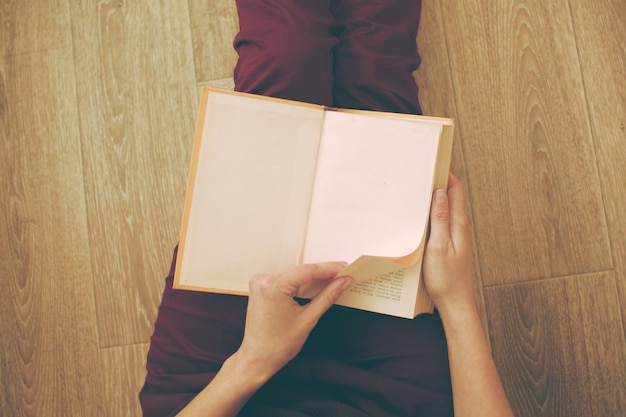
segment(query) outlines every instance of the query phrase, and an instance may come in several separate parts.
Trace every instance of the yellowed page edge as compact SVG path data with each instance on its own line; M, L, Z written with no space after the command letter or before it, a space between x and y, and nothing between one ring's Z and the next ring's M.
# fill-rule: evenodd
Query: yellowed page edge
M447 189L452 155L452 151L454 131L454 124L447 126L443 126L437 156L437 161L435 169L435 174L433 180L433 191L440 188ZM424 313L434 313L434 304L425 287L423 272L420 275L420 280L416 296L414 316ZM429 233L426 233L423 240L423 249L425 248ZM423 258L423 250L421 255Z
M420 277L420 282L418 288L416 301L414 310L413 315L415 317L422 313L431 314L434 312L434 304L427 291L424 285L423 277Z
M191 201L195 184L196 172L198 164L199 152L201 144L209 94L211 89L207 88L203 88L199 105L192 150L192 154L188 178L187 191L186 189L184 208L182 216L180 236L179 239L177 257L177 265L181 264L185 249L186 236L187 232L187 226L189 219L189 214L191 207ZM173 288L182 288L180 285L180 268L176 268L173 283Z
M298 106L312 108L322 110L326 110L326 106L316 104L297 101L290 100L267 96L254 94L235 91L226 90L210 87L202 87L202 94L206 90L210 92L227 95L244 96L254 96L255 99L261 100L265 100L275 102L282 103L294 106Z
M454 125L446 125L442 127L442 134L440 140L440 146L438 151L436 169L434 179L433 190L440 188L447 189L451 163L453 142L454 129Z
M202 287L189 285L180 284L174 287L175 289L195 291L202 292L206 292L220 294L247 296L249 295L249 292L240 291L232 290L226 290L218 288Z
M261 96L239 93L228 93L221 90L207 89L203 91L203 96L206 96L202 107L203 113L199 116L199 120L196 137L194 144L195 149L192 155L192 167L189 172L193 175L193 180L188 188L188 195L186 199L186 207L184 211L184 222L181 231L181 238L185 239L183 241L184 253L178 253L178 267L176 272L177 278L177 288L203 288L204 290L219 287L219 292L238 294L244 292L247 285L236 284L236 288L226 290L221 285L216 282L212 284L208 281L205 285L198 282L188 282L187 278L191 270L183 266L187 265L183 261L191 255L191 247L184 247L190 243L190 233L196 233L197 238L197 229L190 229L195 205L197 210L197 202L194 200L198 197L196 188L200 185L200 170L205 169L204 175L206 176L206 167L202 168L206 155L202 155L208 151L202 149L210 142L207 136L207 124L213 113L210 102L215 101L215 108L217 113L221 114L219 111L222 105L217 103L230 103L230 105L237 102L234 96L245 98L247 103L259 103L258 106L265 107L263 102L267 103L271 102L283 108L293 109L307 118L311 117L307 115L318 114L320 118L324 114L323 106L313 105L295 106L290 100L266 100ZM251 272L269 272L274 271L261 266L260 269L256 269ZM255 257L247 258L241 258L243 263ZM294 166L299 166L297 157L294 161ZM297 262L298 255L293 258L293 262ZM305 154L313 155L308 149ZM302 150L306 150L299 145L296 145ZM197 257L197 250L193 254ZM248 262L249 266L255 262ZM247 277L253 273L246 273ZM221 277L225 274L217 274ZM312 143L309 139L307 143ZM308 161L311 157L307 156ZM189 200L194 199L193 203ZM227 96L231 98L226 100ZM197 249L201 246L195 246Z
M196 174L199 161L199 151L201 146L206 116L208 100L211 93L218 94L241 96L249 96L251 94L208 87L202 87L192 149L192 153L185 198L184 208L182 216L177 255L177 265L181 265L185 250L185 244L187 236L187 228L191 207L191 203L195 186ZM219 293L241 295L248 294L232 290L226 290L184 285L180 283L181 278L180 276L182 268L176 268L174 276L173 288ZM271 97L258 95L254 95L254 99L264 100L317 109L324 110L324 106L308 103L294 101Z
M366 110L347 109L330 107L324 107L328 111L336 111L340 112L349 113L371 115L379 117L385 117L403 119L414 119L440 123L444 125L454 125L455 122L454 119L441 117L419 115L411 114L399 113L385 112Z

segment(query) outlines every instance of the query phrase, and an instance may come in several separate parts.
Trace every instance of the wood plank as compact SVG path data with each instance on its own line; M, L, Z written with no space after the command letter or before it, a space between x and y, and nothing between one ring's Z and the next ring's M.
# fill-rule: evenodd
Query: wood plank
M425 115L445 117L456 119L458 118L455 102L454 92L441 11L440 1L422 2L422 11L417 41L421 64L414 76L419 89L420 104ZM469 197L470 193L463 151L463 144L461 135L460 126L456 125L455 132L451 171L464 183L469 217L472 221L472 210ZM484 306L484 298L481 274L479 269L477 247L475 236L473 234L474 262L473 266L474 288L475 297L484 328L487 330L487 319Z
M462 2L443 2L443 13L466 161L483 282L488 285L607 270L613 268L607 229L587 110L567 0L548 2L535 0L494 3L484 0L469 0Z
M102 349L102 366L104 373L104 396L107 400L108 408L108 413L111 417L138 416L142 414L138 398L138 394L144 384L146 373L145 366L149 343Z
M230 91L234 91L235 87L234 78L229 76L228 78L218 79L208 81L200 82L198 84L198 91L200 92L203 87L210 87Z
M626 409L626 390L623 383L626 379L624 334L620 319L619 302L616 293L615 277L613 273L599 273L590 275L487 288L485 296L489 316L494 357L515 414L522 416L618 416Z
M206 82L233 76L233 70L237 59L237 55L233 47L233 40L239 29L238 18L235 1L219 1L189 0L190 17L193 40L193 47L195 60L196 76L198 82Z
M72 23L78 79L77 83L91 248L94 265L96 301L101 347L147 342L151 332L173 248L177 242L197 106L196 80L194 75L188 12L185 4L174 0L158 2L71 2Z
M72 48L0 58L0 187L3 196L0 200L0 274L3 280L3 295L0 299L0 416L101 415L102 372L100 366L93 295L93 278L90 259L77 107L75 99L75 80Z
M626 238L626 223L624 219L624 209L626 203L626 140L626 53L624 41L626 37L626 3L622 0L613 0L600 3L577 0L570 0L586 95L591 118L591 123L597 155L601 182L603 186L605 205L614 260L616 266L618 287L621 295L622 322L626 324Z
M68 8L68 2L64 0L49 0L37 2L14 0L0 2L0 56L11 56L55 49L72 47L71 33L68 29L70 22Z

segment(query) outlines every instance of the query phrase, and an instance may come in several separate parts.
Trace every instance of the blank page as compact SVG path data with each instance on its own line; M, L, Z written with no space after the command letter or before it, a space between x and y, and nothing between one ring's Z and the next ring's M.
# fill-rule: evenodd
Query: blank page
M256 273L272 272L299 262L305 230L323 116L323 109L310 106L297 106L261 99L211 92L208 99L202 141L197 159L197 169L188 221L180 274L180 284L185 285L247 292L249 277Z
M362 255L398 257L411 253L419 246L428 222L434 171L441 128L441 124L407 119L400 120L337 112L327 112L324 126L303 258L304 263L334 260L352 262Z

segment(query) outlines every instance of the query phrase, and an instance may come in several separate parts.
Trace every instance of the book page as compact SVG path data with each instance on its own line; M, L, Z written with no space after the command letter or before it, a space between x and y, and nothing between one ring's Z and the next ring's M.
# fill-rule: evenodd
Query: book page
M403 120L329 111L326 115L303 255L303 262L315 262L333 260L354 261L362 255L385 257L402 257L415 251L423 239L428 222L434 171L441 125L412 119Z
M421 264L410 267L398 268L391 272L367 280L355 282L338 300L335 304L384 314L408 318L414 318L416 295L420 284ZM318 282L301 289L297 296L303 298L314 298L323 288L326 282Z
M185 216L179 252L179 284L183 287L208 288L246 293L248 289L248 280L253 274L276 271L298 263L305 231L323 116L322 107L293 105L282 102L211 91L208 96L203 129L201 133L201 143L194 158L191 171L195 176L189 185Z
M419 285L421 265L412 267L403 268L379 277L373 279L355 283L351 288L347 290L337 302L338 305L359 308L374 312L408 318L413 318L415 298Z

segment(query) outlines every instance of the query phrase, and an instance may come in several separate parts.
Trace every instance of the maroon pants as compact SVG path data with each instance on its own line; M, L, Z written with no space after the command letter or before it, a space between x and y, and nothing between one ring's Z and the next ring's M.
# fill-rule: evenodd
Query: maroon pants
M421 10L421 0L331 0L328 8L328 0L273 0L269 1L239 0L237 4L240 20L240 31L235 40L235 46L240 56L234 73L236 88L241 91L338 107L417 114L422 113L418 103L417 88L411 73L420 65L415 42Z
M239 0L237 4L241 30L234 42L240 58L234 71L236 90L333 106L410 113L420 112L412 72L419 63L415 42L421 4L420 0L332 0L329 7L326 0ZM445 336L438 315L422 315L412 321L335 306L323 316L299 355L282 370L248 402L241 414L253 416L411 416L416 415L447 416L452 414L452 397ZM247 302L245 297L172 290L172 280L175 264L174 259L166 283L148 355L146 382L139 396L145 416L165 416L175 414L212 380L225 360L237 350L242 340Z

